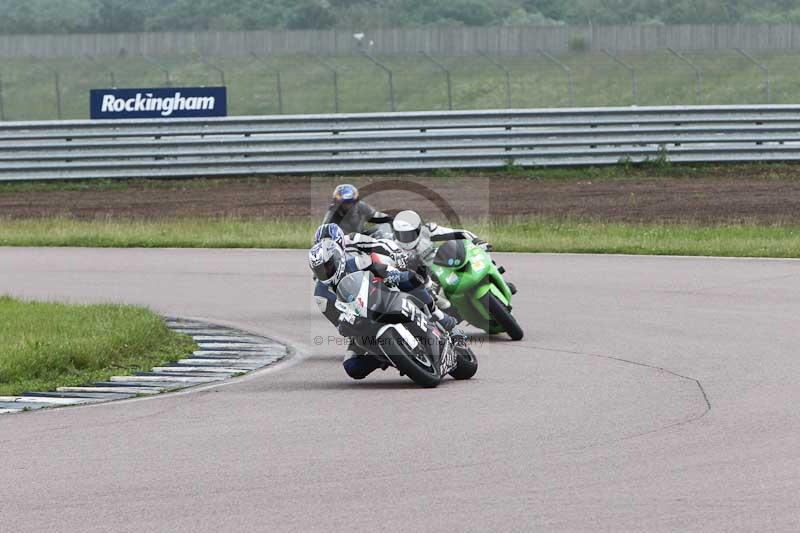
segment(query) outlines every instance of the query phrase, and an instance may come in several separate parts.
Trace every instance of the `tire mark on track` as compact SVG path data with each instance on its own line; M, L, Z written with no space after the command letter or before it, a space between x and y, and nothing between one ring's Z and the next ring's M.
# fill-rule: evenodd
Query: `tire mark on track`
M604 359L642 367L672 375L682 380L694 383L700 392L705 406L703 412L698 415L691 416L684 420L651 430L642 432L612 440L573 449L573 451L580 451L616 442L620 442L648 435L691 424L703 418L711 411L712 407L708 393L700 380L663 367L610 355L583 352L572 350L529 345L525 346L508 344L508 347L538 350L546 352L559 353Z

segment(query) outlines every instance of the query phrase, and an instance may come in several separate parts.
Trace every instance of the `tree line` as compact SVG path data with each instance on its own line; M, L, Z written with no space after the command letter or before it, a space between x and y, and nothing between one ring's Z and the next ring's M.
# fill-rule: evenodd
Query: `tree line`
M377 27L527 25L585 24L630 24L773 23L800 22L800 0L329 0L136 0L0 0L0 34L37 33L88 33L166 31L286 29L368 29Z

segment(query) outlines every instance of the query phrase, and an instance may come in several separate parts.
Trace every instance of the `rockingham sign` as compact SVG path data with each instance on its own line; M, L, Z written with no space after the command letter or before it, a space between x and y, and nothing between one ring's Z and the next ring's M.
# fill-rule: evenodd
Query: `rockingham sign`
M199 117L221 117L227 115L227 96L225 87L213 87L191 88L181 88L110 89L94 89L90 91L90 115L92 119L176 118Z

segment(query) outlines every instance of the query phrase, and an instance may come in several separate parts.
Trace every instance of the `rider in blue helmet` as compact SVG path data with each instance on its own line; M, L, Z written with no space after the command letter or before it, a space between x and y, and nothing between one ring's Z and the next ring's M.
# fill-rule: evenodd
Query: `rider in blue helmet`
M338 327L340 312L335 308L337 284L348 274L362 270L370 272L402 290L423 296L425 292L424 281L412 272L401 271L392 266L378 262L371 254L357 253L347 253L339 243L328 237L323 237L310 250L308 256L309 266L317 280L314 293L315 299L320 310L329 321ZM348 375L355 379L362 379L378 368L385 367L382 363L358 348L351 338L343 363L344 368Z
M323 224L334 223L338 225L345 234L356 233L363 233L366 223L380 224L391 223L392 217L388 214L377 211L366 203L360 200L358 188L351 184L339 184L334 191L332 201L323 220Z
M324 239L331 239L342 247L346 247L345 239L345 235L341 228L336 223L326 223L318 227L315 233L314 243L318 243Z
M315 236L316 242L309 252L308 258L310 267L317 281L314 293L318 307L325 317L338 328L340 312L335 308L337 284L348 274L362 270L371 272L376 276L403 291L412 294L430 308L435 319L449 331L457 325L457 320L437 308L431 294L426 287L426 281L412 271L400 270L404 267L387 254L386 250L400 250L392 242L385 242L385 249L378 240L370 239L370 243L354 244L346 249L341 244L347 240L336 224L321 225ZM365 353L351 340L347 350L343 364L348 375L355 379L361 379L382 365L373 357Z
M364 234L356 233L346 235L336 223L327 223L319 226L316 231L314 240L315 244L325 239L330 239L337 243L349 253L365 254L369 256L377 255L382 263L392 265L401 270L406 270L407 254L391 239L376 238Z
M330 239L324 238L313 246L309 252L308 258L310 267L317 281L326 286L335 287L344 276L345 274L347 258L344 248L338 243Z

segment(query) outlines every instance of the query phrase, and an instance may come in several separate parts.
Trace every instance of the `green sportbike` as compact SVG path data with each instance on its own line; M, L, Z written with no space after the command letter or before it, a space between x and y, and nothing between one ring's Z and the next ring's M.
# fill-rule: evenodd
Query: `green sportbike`
M449 313L458 315L469 323L491 334L506 332L512 340L520 340L525 334L511 313L511 297L515 290L514 286L506 282L503 277L504 269L493 262L488 252L482 247L467 240L451 240L442 245L437 251L431 270L443 294L451 304L456 313L448 309Z

